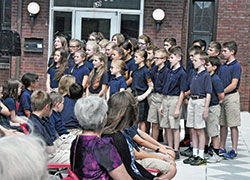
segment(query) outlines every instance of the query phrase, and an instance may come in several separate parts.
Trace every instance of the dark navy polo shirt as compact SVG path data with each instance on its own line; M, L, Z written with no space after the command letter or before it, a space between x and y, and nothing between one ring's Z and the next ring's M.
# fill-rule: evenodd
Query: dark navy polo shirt
M75 65L75 63L74 58L71 54L68 59L68 64L67 65L69 69L72 69Z
M80 84L82 84L82 83L84 76L88 76L89 74L89 69L85 66L87 65L81 65L80 67L74 66L72 70L71 71L72 75L76 78L76 82Z
M210 106L218 105L219 103L219 99L217 94L219 93L223 93L224 92L224 88L222 82L217 74L213 74L211 77L213 90L211 97L210 103L209 107Z
M210 74L205 70L199 73L193 73L193 75L191 79L190 89L191 95L203 96L205 97L207 93L212 94L212 83Z
M31 114L29 118L29 119L34 127L34 134L42 138L48 146L52 146L53 144L53 142L51 138L49 133L44 125L47 123L45 119L42 119L36 115L32 113Z
M158 70L158 66L156 66L152 67L151 72L152 81L154 85L153 93L158 93L162 94L162 91L164 80L167 75L169 71L169 68L165 65L162 69Z
M51 126L51 128L55 129L59 136L64 134L68 134L69 133L66 128L64 122L62 120L61 114L62 113L58 112L53 111L49 119Z
M192 75L195 71L196 73L196 70L193 65L192 61L189 59L188 62L186 69L187 78L188 90L191 82Z
M187 78L186 73L183 67L182 66L175 70L170 69L166 77L165 75L164 84L162 89L162 93L165 95L175 96L179 96L182 90L183 92L187 91Z
M53 58L49 58L48 65L49 68L52 63L53 61Z
M59 80L54 80L56 71L57 68L54 66L50 68L47 73L50 75L50 87L53 88L58 88Z
M131 86L132 90L144 92L148 89L148 81L146 80L151 79L150 73L147 67L145 66L141 67L143 68L138 69L138 68L132 73L132 77L133 79L132 84ZM140 93L139 95L141 95Z
M166 66L169 68L170 68L170 61L168 60L166 60L165 65Z
M27 89L25 89L25 90L22 94L20 98L20 101L18 110L17 115L20 116L25 116L24 110L30 110L28 111L32 112L31 105L31 96L33 92L34 91L31 91Z
M16 101L12 98L9 97L7 98L3 101L3 104L7 107L9 111L13 111L13 109L16 113Z
M93 59L92 59L85 61L86 66L89 70L91 72L94 67L93 64Z
M93 85L96 78L97 73L95 71L95 73L91 81L91 84L89 89L90 93L94 94L98 94L101 90L102 89L102 85L104 84L108 85L109 77L107 72L104 72L101 78L99 83L99 87L97 89L93 89Z
M135 63L134 57L131 58L131 59L125 62L127 67L127 69L130 73L130 71L135 71L137 69L138 65L136 64Z
M240 65L237 60L235 60L230 63L229 64L225 63L221 66L219 73L219 76L223 84L224 88L224 89L232 83L232 79L239 79L235 90L239 90L238 89L240 85L240 79L242 70Z
M108 72L110 69L112 61L110 57L109 57L107 62L107 66Z
M69 129L73 129L78 128L80 127L78 121L75 116L74 112L74 108L76 101L75 99L71 99L67 94L65 97L64 95L64 107L61 113L62 120L65 125L66 128Z
M119 92L121 88L125 88L126 89L127 87L125 78L122 76L118 76L120 77L115 78L117 77L112 77L109 83L110 91L110 97L117 92Z

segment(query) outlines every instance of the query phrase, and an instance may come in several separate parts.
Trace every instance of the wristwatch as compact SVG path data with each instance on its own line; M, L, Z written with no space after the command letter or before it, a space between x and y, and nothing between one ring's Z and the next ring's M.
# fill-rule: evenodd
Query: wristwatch
M157 150L156 148L155 152L159 152L160 148L160 146L157 146Z

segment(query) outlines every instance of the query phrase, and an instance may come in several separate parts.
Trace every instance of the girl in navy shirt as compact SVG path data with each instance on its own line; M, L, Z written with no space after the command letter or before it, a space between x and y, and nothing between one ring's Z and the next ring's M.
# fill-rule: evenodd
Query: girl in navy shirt
M89 70L84 63L86 59L86 54L83 50L79 50L74 53L75 66L72 68L71 73L76 79L76 82L82 85L85 90L87 83L89 74Z
M104 54L100 52L98 53L96 53L93 57L93 68L90 74L87 85L86 94L88 96L91 94L95 94L99 96L100 97L104 97L107 89L108 82L109 76L108 78L107 67L107 56Z
M19 80L15 79L9 79L7 83L3 86L3 104L7 107L10 112L10 117L9 119L11 120L10 125L13 126L19 126L21 122L22 123L27 122L20 118L16 118L17 106L19 97L21 94L21 90L22 84Z
M127 87L125 77L124 79L123 74L126 68L126 65L124 61L120 60L117 60L112 62L110 70L113 77L110 79L108 92L107 95L107 99L108 99L114 94L117 92L119 92L124 91Z
M99 52L100 48L98 44L94 41L88 41L86 45L86 49L87 59L88 61L86 63L87 67L89 70L90 72L93 68L93 55L98 52Z
M146 51L143 50L139 50L135 52L135 62L138 66L138 67L132 74L132 78L133 78L131 87L134 95L138 97L137 98L139 102L139 122L138 124L140 129L145 132L146 130L146 124L148 112L149 108L147 100L147 96L150 94L153 89L153 85L152 80L150 76L150 72L149 71L145 65L145 62L147 58L147 54Z
M58 87L58 85L59 81L64 74L69 74L69 70L67 68L67 52L62 48L59 49L55 51L54 59L52 63L49 67L47 71L47 78L46 87L48 92L50 92L54 89L55 91Z

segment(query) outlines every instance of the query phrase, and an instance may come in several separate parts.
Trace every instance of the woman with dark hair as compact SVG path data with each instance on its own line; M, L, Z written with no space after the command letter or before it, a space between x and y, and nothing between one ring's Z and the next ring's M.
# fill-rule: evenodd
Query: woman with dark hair
M152 175L145 169L139 164L135 161L135 157L132 145L126 139L122 132L126 128L130 127L135 124L137 120L138 112L137 101L132 95L132 94L126 91L122 91L113 95L111 99L109 99L108 104L109 109L108 110L108 116L106 124L103 131L104 137L112 137L114 141L114 144L117 150L120 155L126 169L131 177L135 180L145 180L154 179L154 176Z

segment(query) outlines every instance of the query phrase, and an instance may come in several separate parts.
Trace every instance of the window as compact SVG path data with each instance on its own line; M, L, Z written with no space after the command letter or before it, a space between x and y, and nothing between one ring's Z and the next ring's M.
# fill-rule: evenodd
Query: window
M72 13L70 12L61 12L55 11L54 14L54 38L56 35L63 36L68 40L70 40L72 35L71 31L72 21Z
M211 41L216 40L216 36L217 16L217 12L218 4L217 0L203 1L196 0L192 0L190 1L189 20L189 34L188 47L191 47L194 40L201 39L205 40L207 44L208 45Z
M126 38L131 37L138 38L139 34L139 17L140 19L139 15L132 15L126 14L122 14L121 17L121 32Z

